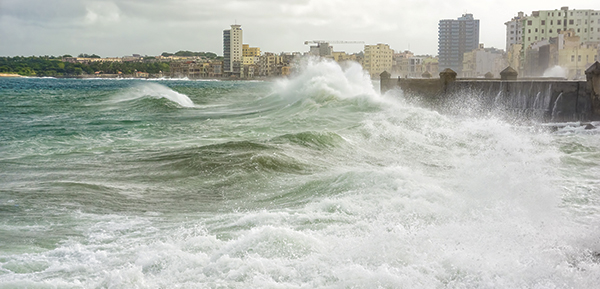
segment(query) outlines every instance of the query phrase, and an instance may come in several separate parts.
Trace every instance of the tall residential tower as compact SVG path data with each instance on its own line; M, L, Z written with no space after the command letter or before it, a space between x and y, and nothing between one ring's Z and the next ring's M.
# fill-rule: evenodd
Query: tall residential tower
M223 66L223 71L228 74L240 74L240 66L242 62L243 52L243 37L241 25L234 24L236 25L231 25L231 29L223 31L223 53L224 57Z
M447 68L449 68L460 74L462 70L464 53L477 49L479 45L479 19L474 19L472 14L464 14L456 20L439 20L438 41L439 69L442 71Z

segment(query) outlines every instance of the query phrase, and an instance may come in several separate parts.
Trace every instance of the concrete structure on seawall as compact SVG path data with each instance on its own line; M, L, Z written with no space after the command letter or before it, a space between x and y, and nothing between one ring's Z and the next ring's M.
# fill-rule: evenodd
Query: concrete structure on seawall
M457 73L448 68L440 73L440 78L430 79L392 79L389 73L383 72L380 76L381 93L385 92L399 87L407 97L418 97L435 108L447 107L448 103L452 101L459 101L468 94L477 96L481 106L488 110L499 109L526 118L536 119L547 122L589 121L600 120L600 63L596 62L585 71L587 81L572 81L554 78L519 79L516 71L510 67L500 73L501 79L466 79L456 78Z

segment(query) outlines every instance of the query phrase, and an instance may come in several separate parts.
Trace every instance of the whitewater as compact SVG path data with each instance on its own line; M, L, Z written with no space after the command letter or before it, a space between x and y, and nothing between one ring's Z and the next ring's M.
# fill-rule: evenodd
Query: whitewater
M504 114L472 110L476 96L442 111L424 107L397 90L382 94L358 64L307 60L295 76L264 82L165 80L0 79L0 288L596 288L600 282L600 130L565 124L556 129L532 121L522 122Z

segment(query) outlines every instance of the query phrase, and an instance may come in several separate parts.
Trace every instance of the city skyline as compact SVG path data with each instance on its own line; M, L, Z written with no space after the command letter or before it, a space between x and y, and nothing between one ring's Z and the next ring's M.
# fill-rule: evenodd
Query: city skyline
M442 3L435 1L405 1L401 3L389 3L385 1L374 1L367 3L355 1L321 1L301 0L283 3L271 0L229 1L180 0L158 1L99 1L85 0L76 2L63 0L51 1L29 0L25 1L3 0L0 5L0 56L54 55L92 53L106 57L136 54L151 55L182 50L215 52L222 55L222 31L235 23L244 25L244 43L259 47L262 51L281 52L306 52L310 47L303 42L309 40L333 40L362 41L370 45L385 43L397 51L410 50L418 54L437 55L437 36L438 22L443 19L455 19L466 12L481 20L480 42L486 46L504 49L506 28L504 24L522 11L526 14L539 10L555 10L567 5L572 9L591 9L600 10L600 4L592 4L587 1L529 1L525 3L514 1L481 1L461 0L450 3ZM336 51L358 52L364 50L364 45L349 44L334 47Z

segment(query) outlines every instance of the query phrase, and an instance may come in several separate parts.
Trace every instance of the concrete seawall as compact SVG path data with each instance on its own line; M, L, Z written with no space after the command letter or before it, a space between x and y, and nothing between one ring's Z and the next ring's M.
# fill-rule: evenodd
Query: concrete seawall
M418 97L434 107L440 107L446 105L448 101L460 101L461 97L467 94L476 96L480 104L489 109L499 109L525 117L547 122L591 121L600 119L600 63L596 63L586 70L587 81L570 81L562 79L551 79L547 78L533 79L517 79L516 71L509 67L501 73L501 79L457 79L454 71L447 69L440 73L440 78L430 79L392 79L387 71L381 74L381 89L382 93L392 89L400 89L408 96L414 96Z

